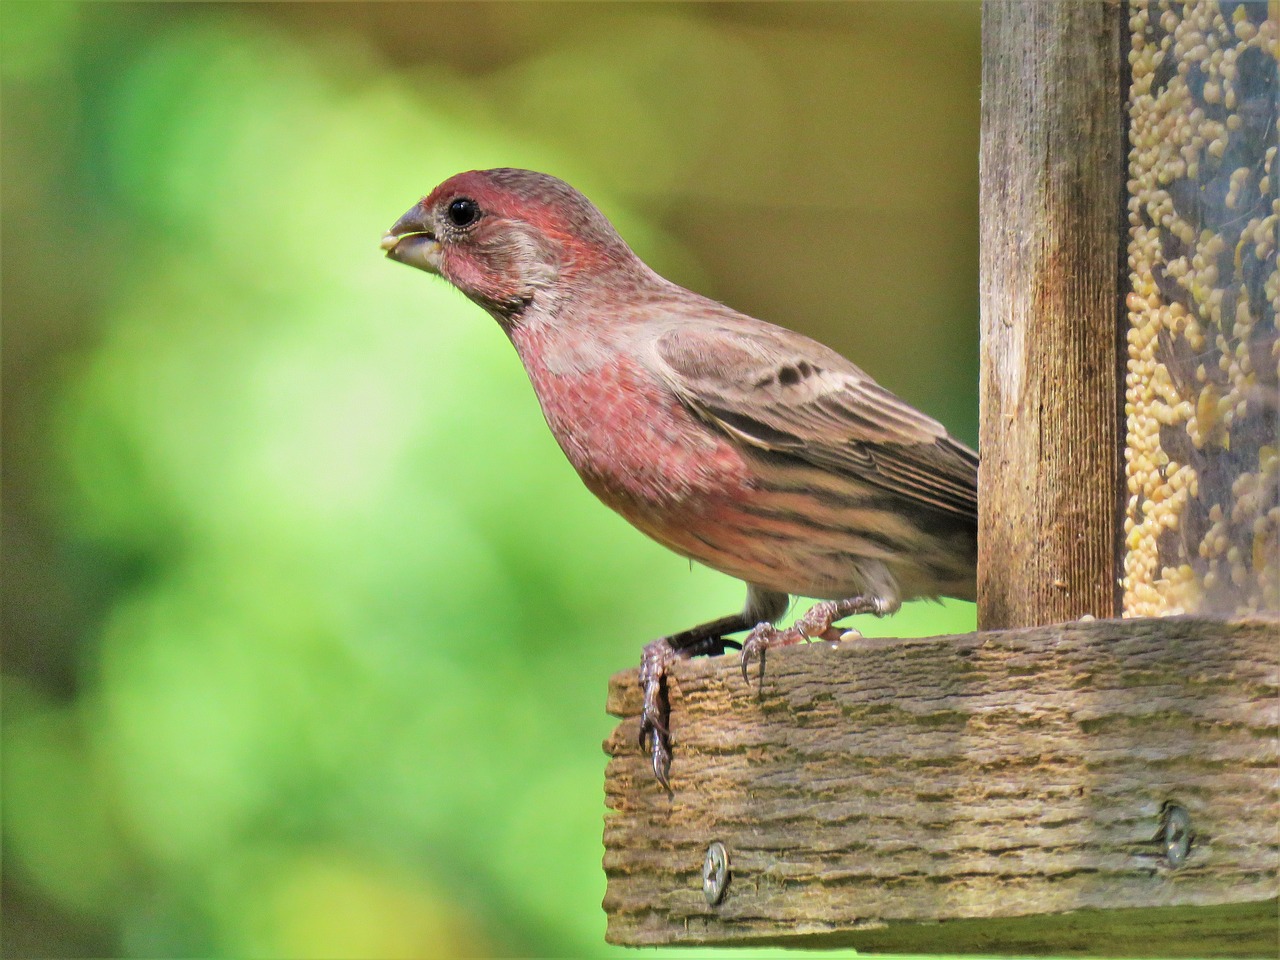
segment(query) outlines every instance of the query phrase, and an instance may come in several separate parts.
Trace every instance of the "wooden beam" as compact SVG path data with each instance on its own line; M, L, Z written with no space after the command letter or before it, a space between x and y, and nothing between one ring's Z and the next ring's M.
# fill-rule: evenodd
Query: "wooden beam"
M864 639L787 648L770 653L761 695L742 682L737 655L678 663L670 676L673 798L660 789L636 744L640 695L634 670L613 677L607 707L621 722L607 742L605 861L609 941L633 945L770 943L809 947L849 946L887 951L1189 956L1272 954L1276 947L1280 804L1280 620L1216 621L1167 617L1153 620L1099 621L926 639ZM705 899L701 872L708 845L723 843L731 866L724 898L714 907ZM1184 810L1190 847L1166 849L1164 829L1179 830Z
M1120 540L1122 373L1120 342L1124 274L1126 126L1125 121L1127 10L1121 3L1055 2L984 4L980 177L981 402L979 500L979 626L986 629L1045 624L1091 615L1108 618L1119 613L1117 551Z

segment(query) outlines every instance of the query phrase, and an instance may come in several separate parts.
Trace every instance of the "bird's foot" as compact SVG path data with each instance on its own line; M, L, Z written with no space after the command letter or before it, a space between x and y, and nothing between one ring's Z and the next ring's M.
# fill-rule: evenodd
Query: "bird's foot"
M648 643L643 650L639 673L639 678L643 693L643 703L639 733L640 750L650 750L653 771L660 784L670 793L668 774L671 756L668 726L669 708L665 687L667 668L679 656L666 637Z
M671 757L671 747L669 731L669 703L666 687L666 678L670 664L677 660L699 655L721 655L727 647L739 648L737 642L718 636L700 637L693 642L681 647L674 646L670 637L661 638L646 645L643 651L638 677L644 694L639 733L639 747L650 752L652 768L658 782L670 795L669 772Z
M855 614L872 613L880 617L896 610L896 604L879 597L858 597L849 599L821 601L812 607L790 627L781 630L764 621L752 629L743 642L741 664L743 679L749 684L749 669L752 662L759 660L759 683L763 684L766 654L770 647L784 646L815 639L837 641L862 636L855 630L843 630L833 625L836 621Z

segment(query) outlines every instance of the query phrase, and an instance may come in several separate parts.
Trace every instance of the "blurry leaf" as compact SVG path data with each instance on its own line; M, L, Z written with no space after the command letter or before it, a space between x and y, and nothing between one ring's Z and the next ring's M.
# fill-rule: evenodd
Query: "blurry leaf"
M6 0L3 11L3 29L0 33L0 73L8 80L24 80L35 79L68 61L79 25L80 11L76 3L52 3L45 0Z
M6 680L3 736L4 802L4 835L7 855L12 855L19 869L16 874L33 878L46 895L64 907L94 915L107 915L121 904L127 869L126 853L110 818L113 806L98 757L89 750L79 717L71 710L42 704L15 681Z
M718 30L678 4L640 17L619 17L605 30L589 17L547 51L495 75L488 84L492 100L544 140L569 148L594 175L576 184L591 196L595 171L608 171L607 182L616 189L653 195L688 182L692 173L714 165L713 159L729 133L740 137L743 131L733 128L748 115L765 131L783 109L773 75L754 48L728 32ZM766 169L782 145L768 137L752 139L756 162Z
M303 850L299 854L256 864L227 903L227 944L233 955L308 958L358 957L362 958L481 957L493 955L491 945L466 915L419 875L371 863L335 850Z

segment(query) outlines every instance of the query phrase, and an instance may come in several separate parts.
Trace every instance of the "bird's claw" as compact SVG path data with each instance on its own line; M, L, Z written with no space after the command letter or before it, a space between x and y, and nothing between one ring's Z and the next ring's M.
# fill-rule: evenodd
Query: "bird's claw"
M750 687L749 669L752 661L759 660L759 683L762 688L767 648L788 642L780 638L784 631L780 631L770 623L762 622L752 629L744 639L741 651L741 671L744 682Z
M770 647L783 646L816 639L835 641L862 636L857 630L842 630L834 626L835 622L853 614L868 613L883 616L896 608L891 603L879 597L859 597L845 600L819 601L789 627L781 631L768 622L759 623L745 638L742 645L741 668L744 681L750 686L749 667L753 661L759 660L759 685L763 686L766 652Z
M668 777L671 757L668 723L669 709L665 688L665 679L668 665L679 656L666 638L660 638L645 646L642 656L639 677L643 693L643 703L638 737L640 749L650 751L653 771L657 780L670 795L671 791Z

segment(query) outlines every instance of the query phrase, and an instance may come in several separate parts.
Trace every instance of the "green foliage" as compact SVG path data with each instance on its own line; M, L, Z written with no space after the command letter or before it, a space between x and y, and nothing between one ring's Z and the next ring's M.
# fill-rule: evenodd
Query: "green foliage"
M98 948L130 955L280 956L603 955L600 856L603 700L608 675L633 664L645 639L737 608L741 586L662 551L594 502L555 448L517 363L496 327L456 293L381 258L379 235L422 192L455 171L501 164L545 169L582 184L651 260L698 271L645 205L608 192L654 175L663 189L706 158L720 127L661 149L682 102L712 118L730 109L740 79L762 102L781 99L744 39L672 11L662 25L631 21L621 47L551 48L526 63L478 78L438 63L395 72L351 30L295 31L234 8L149 7L137 10L9 3L3 16L27 46L6 65L7 101L30 108L6 157L6 204L34 240L6 258L6 290L26 312L5 322L29 342L62 328L73 346L38 364L6 466L51 544L43 572L73 599L51 618L74 642L46 649L37 623L25 657L8 664L4 692L5 880L37 904L23 950L58 949L60 928L85 930ZM960 631L973 626L969 605L916 606L867 633ZM608 125L651 146L615 167L609 141L568 147L562 130ZM559 125L559 137L521 123L522 111Z

